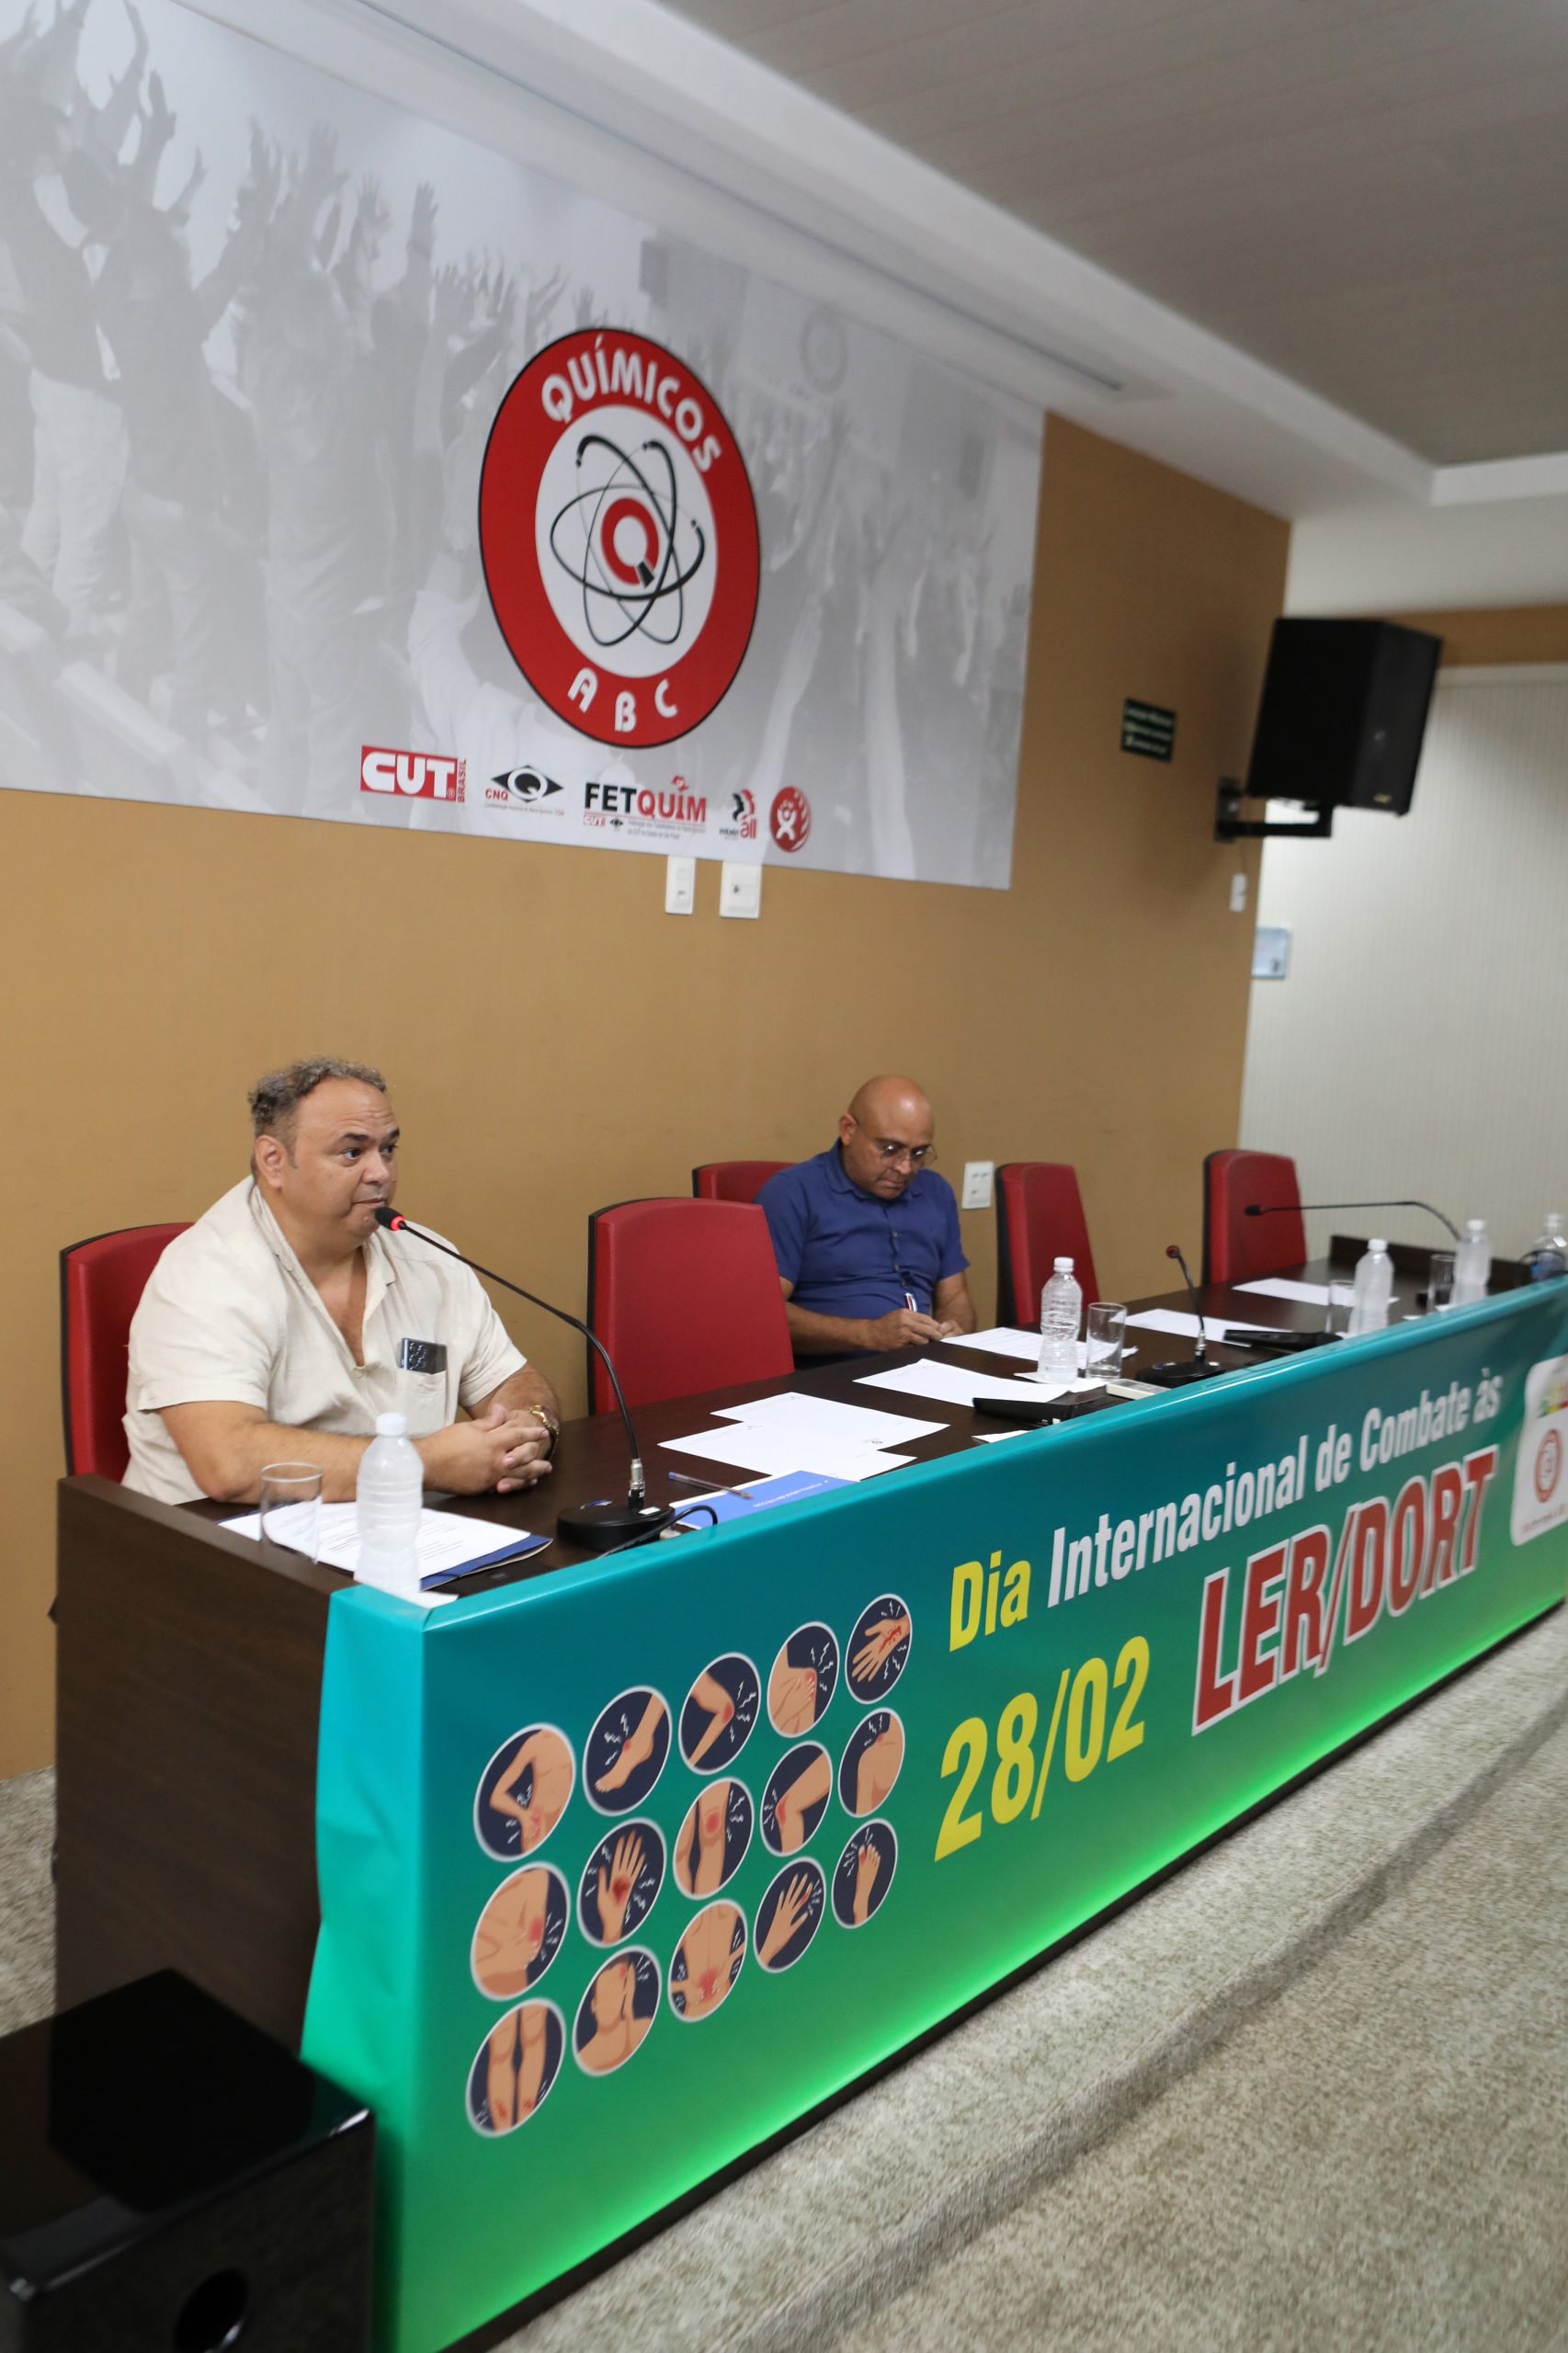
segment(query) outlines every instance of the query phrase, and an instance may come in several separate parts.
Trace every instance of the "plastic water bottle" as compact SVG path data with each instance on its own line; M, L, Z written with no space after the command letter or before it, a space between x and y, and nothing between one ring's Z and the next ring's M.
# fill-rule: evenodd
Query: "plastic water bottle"
M1351 1336L1381 1329L1387 1325L1393 1290L1393 1270L1385 1239L1373 1238L1358 1262L1355 1273L1349 1331Z
M1465 1233L1456 1249L1452 1303L1457 1306L1476 1302L1486 1296L1492 1265L1492 1253L1484 1219L1471 1219L1467 1222Z
M1568 1273L1568 1235L1564 1232L1562 1213L1551 1212L1545 1216L1542 1233L1531 1245L1523 1261L1528 1281L1534 1282L1554 1279Z
M1074 1260L1069 1256L1056 1256L1052 1276L1042 1290L1040 1316L1041 1344L1039 1370L1045 1378L1068 1382L1077 1378L1079 1370L1077 1350L1083 1306L1083 1292L1074 1275Z
M417 1560L417 1540L422 1506L423 1467L418 1451L407 1437L406 1417L398 1412L378 1415L375 1438L360 1459L356 1489L356 1521L359 1545L357 1579L414 1597L420 1591Z

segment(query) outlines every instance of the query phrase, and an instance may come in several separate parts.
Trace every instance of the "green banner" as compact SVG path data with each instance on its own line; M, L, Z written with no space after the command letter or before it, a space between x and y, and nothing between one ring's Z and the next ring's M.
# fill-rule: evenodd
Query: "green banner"
M381 2342L397 2353L430 2353L555 2279L851 2082L1392 1709L1562 1598L1568 1584L1568 1283L1553 1283L1055 1429L1022 1435L726 1526L429 1611L359 1588L332 1601L323 1710L317 1824L323 1916L304 2055L375 2106L382 2152Z

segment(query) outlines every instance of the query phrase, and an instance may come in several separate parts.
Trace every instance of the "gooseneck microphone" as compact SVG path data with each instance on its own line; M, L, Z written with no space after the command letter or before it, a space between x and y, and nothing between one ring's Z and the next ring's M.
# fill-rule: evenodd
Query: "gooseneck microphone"
M569 1324L585 1338L605 1366L623 1422L631 1460L631 1478L626 1504L598 1501L566 1508L557 1515L557 1529L564 1540L597 1553L656 1537L678 1517L677 1508L647 1503L645 1476L637 1438L617 1371L608 1351L585 1322L470 1258L451 1245L414 1224L384 1202L375 1211L377 1224L390 1232L409 1233L432 1248L442 1252L478 1274Z
M1431 1215L1443 1224L1458 1245L1462 1238L1455 1223L1432 1204L1417 1199L1338 1201L1313 1203L1250 1204L1244 1207L1243 1214L1250 1218L1271 1214L1303 1214L1315 1211L1414 1207Z
M1187 1360L1168 1360L1147 1367L1140 1377L1150 1383L1164 1387L1174 1387L1221 1375L1224 1369L1209 1361L1203 1315L1197 1290L1179 1245L1167 1245L1165 1256L1177 1261L1184 1277L1197 1321L1197 1337L1193 1357Z

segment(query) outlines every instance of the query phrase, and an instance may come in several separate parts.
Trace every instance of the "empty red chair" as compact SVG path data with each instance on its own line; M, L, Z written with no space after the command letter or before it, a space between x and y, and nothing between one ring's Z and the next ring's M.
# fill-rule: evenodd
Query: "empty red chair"
M657 1197L616 1204L596 1212L589 1220L588 1322L614 1360L630 1405L788 1375L795 1369L777 1264L766 1219L755 1204ZM597 1356L589 1350L590 1393L596 1412L613 1408L614 1395Z
M702 1164L692 1170L692 1193L697 1199L747 1203L754 1202L764 1183L791 1163L769 1160L738 1160Z
M1032 1330L1039 1323L1041 1291L1050 1278L1055 1256L1071 1256L1086 1304L1100 1297L1075 1169L1069 1164L1015 1163L999 1165L995 1173L998 1265L998 1322Z
M1205 1160L1203 1279L1206 1283L1237 1284L1301 1266L1308 1257L1295 1162L1289 1156L1236 1149L1210 1153ZM1249 1218L1245 1210L1254 1203L1282 1213Z
M81 1242L61 1252L62 1397L67 1473L94 1473L117 1480L122 1477L130 1459L122 1421L126 1407L129 1328L148 1279L166 1245L187 1228L183 1222L126 1228Z

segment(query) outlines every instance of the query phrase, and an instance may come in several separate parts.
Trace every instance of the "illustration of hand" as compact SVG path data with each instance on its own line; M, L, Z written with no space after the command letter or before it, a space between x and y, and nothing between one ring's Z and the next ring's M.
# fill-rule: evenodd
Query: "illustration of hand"
M788 1734L809 1731L816 1719L817 1673L812 1665L794 1666L790 1664L786 1654L781 1653L769 1679L768 1706L778 1731Z
M878 1620L868 1631L867 1638L855 1654L851 1666L852 1679L861 1683L867 1681L881 1667L892 1652L912 1631L908 1615L901 1613Z
M801 1872L792 1876L778 1902L767 1931L757 1949L758 1961L767 1967L788 1945L803 1919L810 1902L813 1882L809 1873Z
M819 1753L778 1797L775 1809L781 1852L791 1853L802 1845L808 1834L805 1817L810 1809L825 1800L831 1788L832 1768L824 1753Z
M694 1685L691 1697L697 1707L709 1715L710 1721L691 1751L687 1761L695 1768L734 1716L734 1702L730 1693L710 1672L704 1671Z
M639 1834L631 1833L618 1838L612 1855L608 1874L602 1864L597 1872L597 1904L604 1942L611 1944L618 1942L625 1932L625 1911L642 1869L644 1849Z
M595 1789L602 1794L619 1789L636 1768L652 1755L658 1726L665 1711L663 1702L654 1695L651 1695L637 1726L624 1741L619 1756L606 1772L596 1779Z

